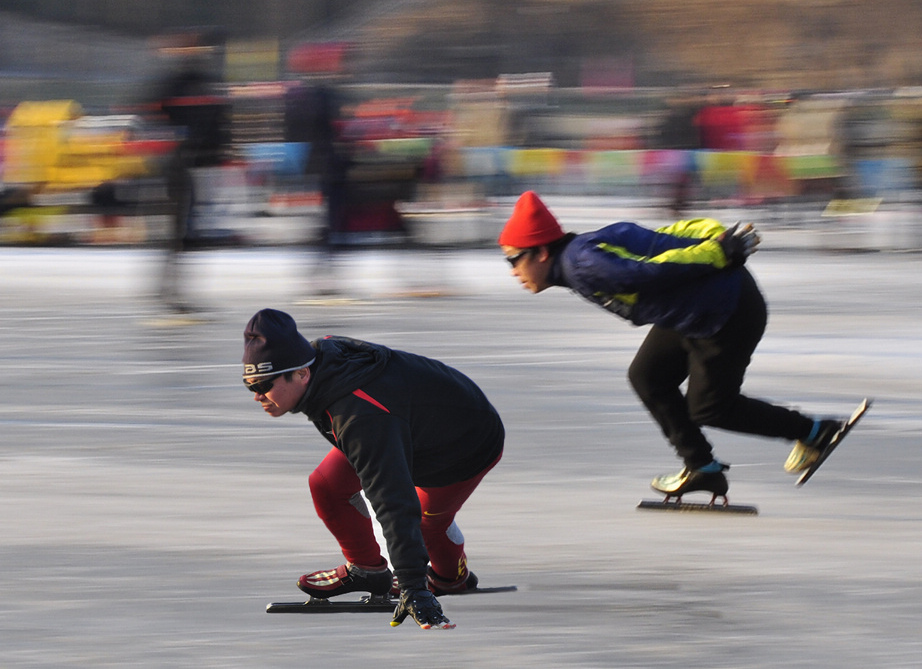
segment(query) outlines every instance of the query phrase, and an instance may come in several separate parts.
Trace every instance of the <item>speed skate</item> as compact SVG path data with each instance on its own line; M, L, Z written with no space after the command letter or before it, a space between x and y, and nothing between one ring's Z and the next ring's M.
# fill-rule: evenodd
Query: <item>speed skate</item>
M361 613L384 612L392 613L399 602L399 598L389 595L364 595L358 599L344 598L335 598L327 599L312 597L305 601L277 602L268 604L266 609L267 613L300 613L304 614L319 613ZM479 587L447 595L452 597L507 592L512 592L518 590L516 585L508 586Z
M856 408L848 420L844 422L842 426L816 460L801 474L796 483L797 487L801 486L808 481L842 441L851 430L859 421L871 406L872 400L865 398Z

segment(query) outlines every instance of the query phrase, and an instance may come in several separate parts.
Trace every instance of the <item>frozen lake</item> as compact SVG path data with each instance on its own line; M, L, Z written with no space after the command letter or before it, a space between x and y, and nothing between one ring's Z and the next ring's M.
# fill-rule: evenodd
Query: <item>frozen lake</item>
M626 369L644 333L559 289L535 297L520 290L496 251L355 253L336 262L335 279L349 300L303 303L312 257L292 250L223 251L195 254L188 263L188 290L209 318L193 325L165 318L152 298L160 259L151 251L100 249L0 249L0 351L4 396L0 411L0 590L0 665L32 667L177 666L214 667L728 667L918 667L922 653L922 457L922 255L905 253L816 253L766 250L750 262L771 306L770 326L747 377L746 393L824 414L848 414L864 395L876 399L871 412L811 482L799 490L782 468L788 444L713 432L718 457L732 463L730 499L760 507L759 517L637 512L652 477L680 466L626 383ZM442 600L456 630L424 633L410 622L390 629L387 615L266 616L267 602L299 599L296 577L343 560L312 507L306 478L328 448L304 417L268 418L239 383L243 326L264 305L292 312L305 335L345 334L436 357L461 369L481 385L506 420L507 454L459 514L472 568L484 585L518 585L519 592Z

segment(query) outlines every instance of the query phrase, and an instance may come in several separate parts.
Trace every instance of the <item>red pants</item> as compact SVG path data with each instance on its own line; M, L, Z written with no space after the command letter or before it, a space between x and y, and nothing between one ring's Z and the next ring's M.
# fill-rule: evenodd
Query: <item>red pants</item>
M383 564L384 560L374 534L370 515L360 495L361 484L354 469L340 450L333 448L309 477L309 483L314 505L318 515L337 540L347 561L365 567L373 567ZM498 457L491 465L471 479L447 486L430 488L416 487L422 511L421 530L433 571L445 580L453 580L466 576L467 572L463 535L454 523L455 515L490 469L500 461Z

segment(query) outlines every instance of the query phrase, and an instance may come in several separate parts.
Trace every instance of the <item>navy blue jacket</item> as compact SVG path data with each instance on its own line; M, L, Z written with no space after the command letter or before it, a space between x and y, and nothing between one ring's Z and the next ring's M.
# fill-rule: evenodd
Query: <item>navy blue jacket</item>
M712 336L724 325L735 310L739 299L744 268L726 270L727 260L716 238L725 228L713 219L695 219L681 222L654 231L630 222L614 223L599 230L575 236L556 257L549 278L552 284L567 287L592 302L638 325L654 324L694 338Z

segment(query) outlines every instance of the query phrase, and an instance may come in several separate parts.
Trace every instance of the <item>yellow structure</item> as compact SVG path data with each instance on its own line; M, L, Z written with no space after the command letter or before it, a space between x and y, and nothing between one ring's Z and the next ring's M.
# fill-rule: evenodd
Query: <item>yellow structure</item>
M5 162L3 179L7 184L25 186L35 191L60 191L90 189L109 181L140 176L149 172L144 157L129 150L131 135L131 117L84 117L82 107L74 101L50 101L32 102L26 101L19 104L8 118L5 130Z
M22 102L16 107L7 120L5 131L5 150L4 181L9 184L29 185L47 183L51 178L52 171L67 140L67 124L82 115L82 108L78 103L71 101L52 101L48 102Z

